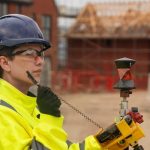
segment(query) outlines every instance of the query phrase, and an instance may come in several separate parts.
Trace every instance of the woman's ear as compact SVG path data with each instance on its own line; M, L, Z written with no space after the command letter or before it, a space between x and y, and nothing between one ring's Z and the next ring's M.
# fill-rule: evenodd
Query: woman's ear
M9 59L8 58L4 56L0 56L0 65L3 70L7 72L9 72L11 69L10 62L9 64Z

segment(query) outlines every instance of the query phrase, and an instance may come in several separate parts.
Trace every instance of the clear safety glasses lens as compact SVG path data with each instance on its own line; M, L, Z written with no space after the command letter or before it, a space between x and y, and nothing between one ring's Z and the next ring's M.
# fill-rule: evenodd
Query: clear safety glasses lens
M40 57L44 59L44 51L43 50L39 51L34 49L29 49L25 50L22 50L15 52L14 51L12 55L15 56L16 55L29 56L36 58L36 57Z

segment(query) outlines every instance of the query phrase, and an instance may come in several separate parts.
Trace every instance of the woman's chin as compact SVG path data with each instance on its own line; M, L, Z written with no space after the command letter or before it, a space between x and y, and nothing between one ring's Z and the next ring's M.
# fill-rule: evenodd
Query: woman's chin
M36 72L33 74L35 78L40 78L41 74L41 72Z
M38 76L35 76L35 80L39 83L40 81L40 76L36 75Z

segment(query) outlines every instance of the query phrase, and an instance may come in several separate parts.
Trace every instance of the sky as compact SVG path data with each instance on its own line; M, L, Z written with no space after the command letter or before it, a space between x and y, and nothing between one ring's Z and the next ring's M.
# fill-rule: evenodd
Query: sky
M82 7L88 2L94 3L101 2L126 2L129 1L127 2L134 1L142 1L140 2L146 1L150 1L150 0L54 0L59 4L65 4L66 6L77 7Z

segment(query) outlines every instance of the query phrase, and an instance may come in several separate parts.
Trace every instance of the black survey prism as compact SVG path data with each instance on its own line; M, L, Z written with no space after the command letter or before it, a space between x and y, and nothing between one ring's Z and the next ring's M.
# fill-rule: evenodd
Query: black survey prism
M120 79L119 80L114 86L115 89L126 90L136 89L135 88L135 87L131 72L131 68L135 63L136 61L132 59L124 57L125 58L116 59L115 62L116 67L118 71L119 77Z

